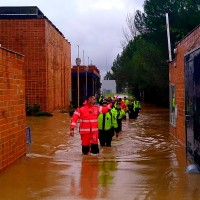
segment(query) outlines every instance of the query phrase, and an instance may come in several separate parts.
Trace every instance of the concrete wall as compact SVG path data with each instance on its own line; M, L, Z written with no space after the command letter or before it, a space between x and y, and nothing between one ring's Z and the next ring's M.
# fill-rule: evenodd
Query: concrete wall
M184 146L186 142L185 121L185 109L184 80L184 55L188 52L197 47L200 47L200 26L199 26L195 29L177 44L177 49L176 58L170 63L169 70L170 83L176 85L176 104L178 107L178 114L177 119L176 126L174 126L170 125L170 133L171 133L178 139L179 143L180 141Z
M42 110L51 112L52 111L69 105L69 90L71 87L71 45L48 19L44 18L34 19L0 19L0 44L6 48L22 53L25 57L25 69L26 101L29 105L38 104L40 105Z
M23 63L24 65L24 56L0 47L0 172L15 162L19 158L25 155L26 151L26 130L25 107L25 77Z

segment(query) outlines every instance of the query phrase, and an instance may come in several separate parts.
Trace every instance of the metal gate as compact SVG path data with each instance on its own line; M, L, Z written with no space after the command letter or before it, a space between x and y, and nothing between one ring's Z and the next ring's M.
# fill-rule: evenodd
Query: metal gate
M193 160L196 164L200 165L200 48L198 48L190 52L186 55L185 56L185 106L185 115L186 135L186 152L188 157Z

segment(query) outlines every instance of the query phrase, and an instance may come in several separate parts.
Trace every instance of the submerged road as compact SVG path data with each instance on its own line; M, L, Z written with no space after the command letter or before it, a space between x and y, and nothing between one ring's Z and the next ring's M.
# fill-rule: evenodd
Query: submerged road
M112 147L106 147L100 148L100 156L82 156L80 136L76 130L75 137L69 137L69 131L70 117L66 114L55 112L53 117L27 117L27 125L31 127L32 137L32 144L27 146L27 156L21 159L7 170L0 174L0 199L5 200L79 200L87 199L108 200L200 200L200 175L185 173L186 166L185 149L169 133L169 117L168 110L147 105L144 105L137 119L128 119L123 121L122 130L118 138L113 137Z

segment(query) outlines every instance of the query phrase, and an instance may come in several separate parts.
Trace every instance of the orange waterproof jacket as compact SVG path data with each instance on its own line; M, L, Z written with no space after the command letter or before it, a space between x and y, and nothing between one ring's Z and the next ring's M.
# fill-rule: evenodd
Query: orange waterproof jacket
M99 106L87 104L87 101L83 106L77 109L74 113L71 120L71 128L75 128L78 118L80 122L80 134L85 134L93 132L94 133L98 133L98 115L104 113L108 112L112 107L112 103L110 104L106 107Z

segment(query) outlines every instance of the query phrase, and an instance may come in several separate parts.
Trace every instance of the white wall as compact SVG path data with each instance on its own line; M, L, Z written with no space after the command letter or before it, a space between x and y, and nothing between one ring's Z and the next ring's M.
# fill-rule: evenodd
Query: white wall
M102 80L101 92L103 92L103 94L108 94L109 93L116 94L116 81L114 80Z

